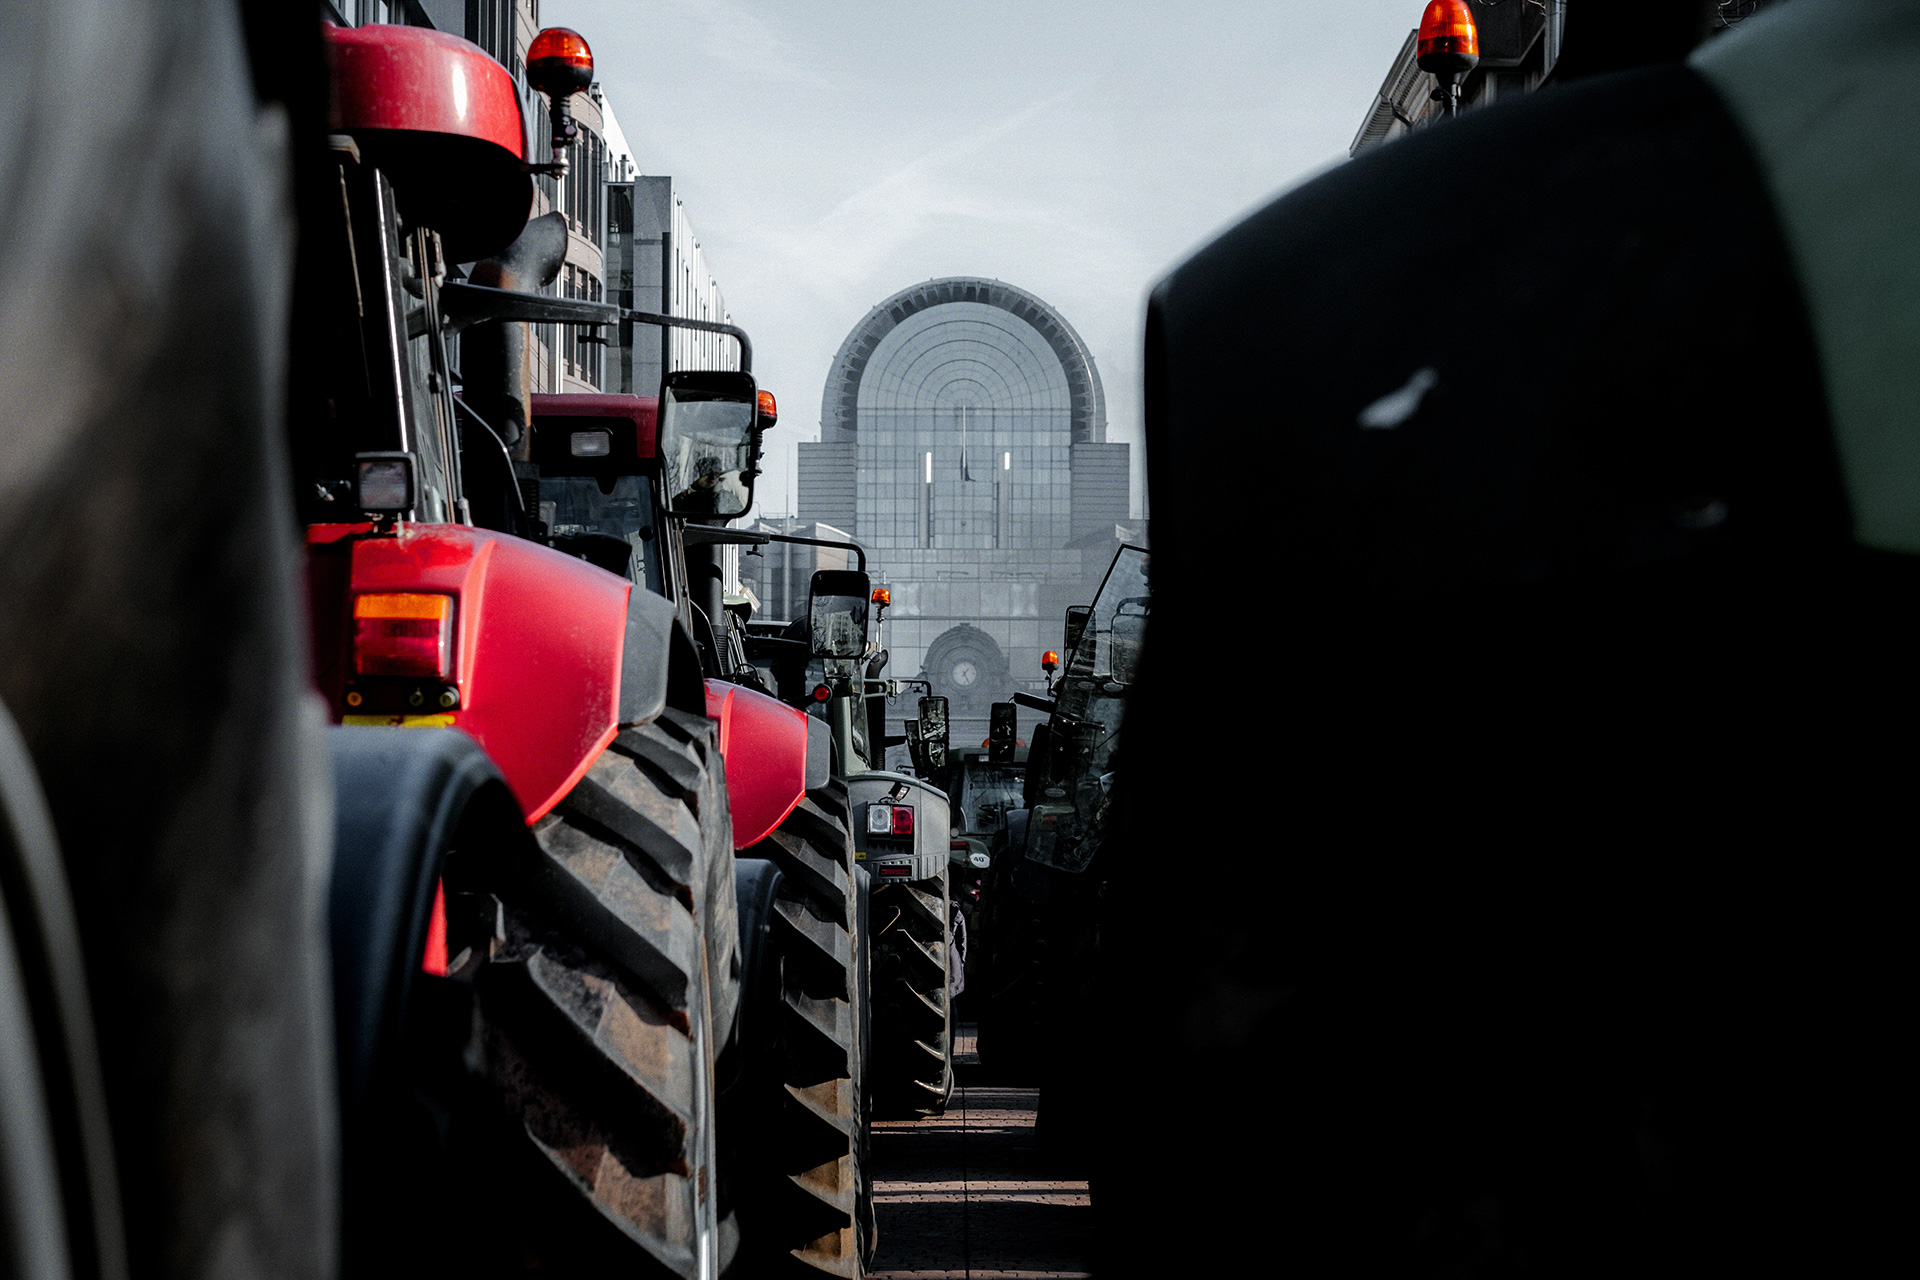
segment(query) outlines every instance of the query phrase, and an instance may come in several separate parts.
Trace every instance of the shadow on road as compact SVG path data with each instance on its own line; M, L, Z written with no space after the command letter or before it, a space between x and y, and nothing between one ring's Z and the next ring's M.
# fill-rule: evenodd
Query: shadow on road
M1035 1140L1037 1089L985 1084L971 1049L973 1028L963 1025L956 1039L957 1088L947 1113L938 1119L875 1122L873 1137L876 1211L881 1240L870 1274L873 1280L1018 1280L1089 1275L1083 1256L1091 1209L1085 1181L1069 1179L1042 1163Z

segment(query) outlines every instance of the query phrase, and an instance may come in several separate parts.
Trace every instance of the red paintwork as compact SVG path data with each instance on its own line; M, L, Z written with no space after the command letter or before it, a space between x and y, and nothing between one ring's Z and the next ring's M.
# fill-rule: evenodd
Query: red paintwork
M500 768L530 823L547 813L574 785L618 731L619 688L630 583L573 557L515 537L458 525L404 525L395 536L350 538L367 526L323 525L310 527L310 588L319 598L345 581L347 593L407 591L445 593L455 597L455 680L462 700L452 722L478 740ZM335 717L341 716L350 611L341 600L314 599L316 670ZM331 633L319 630L323 616L337 620ZM343 548L348 562L345 575L339 569Z
M637 454L640 459L651 461L657 454L657 397L620 394L570 394L533 394L532 401L534 418L571 417L591 418L604 425L612 420L626 423L633 431Z
M412 26L375 25L356 29L326 28L332 75L331 128L343 132L374 130L459 136L493 143L524 161L524 128L515 83L507 70L476 45L450 34Z
M444 881L437 881L423 953L421 967L423 972L436 976L446 977L449 967Z
M724 760L736 850L744 849L765 839L793 810L804 797L808 730L806 713L756 690L711 679L705 684L708 716L719 722L720 746Z

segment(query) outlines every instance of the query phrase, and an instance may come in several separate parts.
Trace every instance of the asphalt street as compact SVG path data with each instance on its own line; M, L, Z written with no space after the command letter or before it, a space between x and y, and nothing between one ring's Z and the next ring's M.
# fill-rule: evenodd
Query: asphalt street
M876 1121L873 1136L876 1211L881 1241L869 1275L875 1280L1038 1280L1043 1277L1087 1277L1083 1251L1090 1212L1087 1184L1044 1167L1035 1139L1038 1090L983 1082L974 1049L973 1027L962 1023L955 1038L957 1086L948 1110L943 1117L913 1121Z

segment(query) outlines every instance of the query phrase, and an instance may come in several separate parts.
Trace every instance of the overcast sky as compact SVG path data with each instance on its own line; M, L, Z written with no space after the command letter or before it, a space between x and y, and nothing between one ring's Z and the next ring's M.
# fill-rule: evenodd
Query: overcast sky
M1111 439L1139 442L1141 338L1146 292L1172 266L1241 214L1340 159L1425 0L951 0L926 6L841 0L543 0L542 22L577 28L593 46L598 74L643 173L676 176L693 226L736 320L753 336L759 382L778 394L782 415L758 494L761 514L791 513L794 441L817 438L822 390L836 348L870 307L904 287L940 275L982 275L1014 283L1053 303L1090 344L1107 394Z

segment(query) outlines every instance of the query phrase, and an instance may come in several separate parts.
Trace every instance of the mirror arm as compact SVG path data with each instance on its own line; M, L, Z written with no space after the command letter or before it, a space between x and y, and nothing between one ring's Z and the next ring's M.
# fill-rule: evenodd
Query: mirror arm
M752 369L752 344L745 330L733 324L612 307L608 307L617 312L618 319L658 326L694 329L699 331L720 333L733 337L740 346L740 372L750 373Z
M1057 711L1057 702L1053 699L1044 699L1023 691L1016 691L1011 696L1011 700L1016 704L1051 715Z
M771 536L758 532L729 528L724 526L700 524L689 524L682 529L683 542L688 546L715 543L748 546L761 546L772 540Z
M857 558L857 572L866 572L866 553L860 544L849 540L839 540L810 538L787 534L772 534L756 533L754 537L767 541L847 549L853 551Z
M452 333L477 323L493 321L516 321L593 326L613 324L623 320L652 325L719 333L733 337L741 348L741 372L751 372L752 344L745 330L733 324L624 309L613 304L547 296L450 280L440 288L440 303L446 329Z
M439 297L444 326L450 334L475 324L494 321L517 321L581 325L602 325L618 322L621 312L617 306L577 299L559 298L450 280L439 288Z

